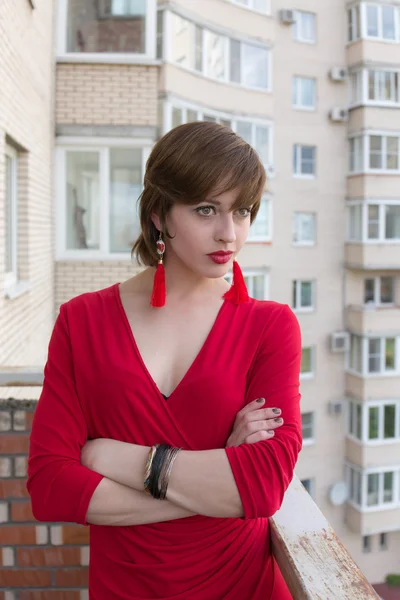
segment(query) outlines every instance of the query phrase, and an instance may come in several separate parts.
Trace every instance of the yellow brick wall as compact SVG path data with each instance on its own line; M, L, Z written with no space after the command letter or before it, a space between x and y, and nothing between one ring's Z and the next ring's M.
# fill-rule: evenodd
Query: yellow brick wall
M153 126L157 124L157 92L158 70L156 66L101 64L58 64L57 69L56 117L58 125L70 124L89 125L136 125Z
M1 0L0 5L0 240L0 346L0 365L26 365L43 363L53 319L54 302L53 295L52 216L51 188L52 184L52 161L54 137L54 78L53 33L54 4L48 0L36 0L34 10L29 1ZM6 135L20 151L18 179L18 237L19 279L29 280L30 290L18 298L6 299L4 293L5 255L4 250L5 151Z

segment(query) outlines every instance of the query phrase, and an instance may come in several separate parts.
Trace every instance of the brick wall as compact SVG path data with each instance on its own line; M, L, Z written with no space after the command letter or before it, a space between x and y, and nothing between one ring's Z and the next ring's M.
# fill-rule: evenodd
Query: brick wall
M54 142L54 82L55 74L53 48L53 35L54 3L47 0L36 0L34 10L29 1L0 0L0 241L0 364L11 366L44 363L53 316L52 204L52 158ZM29 291L13 299L6 298L3 289L5 266L5 246L3 242L5 229L5 148L7 142L18 152L18 278L29 282Z
M157 124L157 99L158 69L153 66L106 64L81 64L57 64L56 125L68 124L91 125L139 125L152 126Z
M29 434L36 403L22 400L2 400L0 404L0 600L86 600L88 596L87 591L89 552L89 528L72 524L53 523L49 524L36 522L32 514L30 502L26 487L26 472L29 443Z

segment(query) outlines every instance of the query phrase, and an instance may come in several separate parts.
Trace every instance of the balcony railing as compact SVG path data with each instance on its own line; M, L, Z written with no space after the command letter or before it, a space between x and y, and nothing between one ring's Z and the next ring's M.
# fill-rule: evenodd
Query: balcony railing
M294 600L379 600L379 597L350 556L326 519L295 475L286 493L281 509L271 518L271 531L273 552ZM43 371L39 368L4 368L0 369L0 387L42 386L43 381Z

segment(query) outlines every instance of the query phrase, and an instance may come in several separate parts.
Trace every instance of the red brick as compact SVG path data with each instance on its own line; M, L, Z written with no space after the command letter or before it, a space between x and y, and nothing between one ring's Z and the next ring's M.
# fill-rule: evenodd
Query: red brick
M0 498L25 498L30 497L26 488L26 479L9 479L7 480L0 480Z
M26 414L26 428L29 432L31 429L34 416L35 413L33 412L27 411Z
M88 586L88 569L84 567L79 568L81 569L64 569L56 570L55 575L55 581L57 586Z
M47 566L80 566L80 548L64 547L56 548L56 547L49 548L17 548L17 565L20 566L36 567Z
M74 525L64 525L62 528L62 539L64 544L78 544L89 545L89 536L90 534L89 527Z
M11 520L21 522L32 521L36 521L33 515L30 501L23 501L19 502L11 502Z
M6 455L13 454L27 454L29 451L29 435L23 434L20 435L16 434L11 434L5 433L0 436L0 454Z
M80 600L80 592L76 591L65 591L48 590L44 591L23 591L19 592L19 600ZM0 600L4 600L0 596Z
M51 586L51 575L49 570L18 570L4 569L1 569L1 585L5 587L30 587Z
M36 544L36 525L13 525L11 526L0 526L0 545L25 545Z

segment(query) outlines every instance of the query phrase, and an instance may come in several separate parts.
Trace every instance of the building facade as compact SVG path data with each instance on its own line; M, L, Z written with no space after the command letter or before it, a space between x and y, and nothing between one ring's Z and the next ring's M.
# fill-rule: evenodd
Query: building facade
M16 155L23 180L18 192L18 228L30 228L27 242L22 232L17 247L19 274L14 284L33 283L21 297L0 298L1 319L8 336L0 345L1 364L27 364L41 361L50 327L60 304L78 294L123 281L139 270L130 257L130 248L139 231L136 200L140 193L146 160L156 139L176 125L197 119L225 123L256 148L268 173L268 188L248 240L239 257L251 295L289 304L299 319L303 335L303 355L301 379L304 447L296 471L356 562L373 583L383 581L387 574L400 571L400 118L400 1L350 2L343 0L300 0L294 9L282 0L108 0L57 0L54 4L55 67L41 47L43 64L36 74L47 93L41 94L36 109L23 109L33 90L24 89L17 105L14 79L7 80L9 102L0 99L1 115L0 190L5 190L7 166L11 174ZM43 330L41 345L27 342L39 319ZM37 10L51 23L50 3L37 1ZM31 166L26 151L41 153ZM7 280L7 253L0 254ZM29 313L27 307L40 306L40 315ZM50 94L55 76L53 114ZM52 44L49 33L40 44ZM40 122L40 146L35 142ZM10 67L0 60L0 71Z

